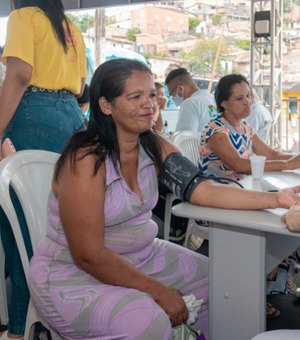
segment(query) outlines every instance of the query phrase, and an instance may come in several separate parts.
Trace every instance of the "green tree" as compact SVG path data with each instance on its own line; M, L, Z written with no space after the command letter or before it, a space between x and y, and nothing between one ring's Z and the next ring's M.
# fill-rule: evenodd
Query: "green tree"
M105 19L105 25L111 25L116 23L116 20L114 16L106 16Z
M289 0L283 0L283 12L288 13L292 12L291 11L292 5L291 6L291 1Z
M89 28L94 27L95 21L95 17L88 14L80 15L76 15L72 13L67 13L67 17L72 21L79 27L82 32L86 32Z
M208 39L200 42L189 52L181 51L180 55L187 63L191 72L205 75L211 73L212 69L217 52L218 46L220 41L216 39ZM217 71L221 72L220 60L222 59L222 55L226 54L227 48L227 43L223 40L220 47L220 52L219 57L217 63Z
M198 18L194 17L189 17L189 30L190 32L194 32L197 26L199 25L200 21Z
M126 38L131 41L136 41L136 35L141 33L141 31L138 27L135 27L128 29L126 33Z
M235 45L240 48L244 50L245 50L249 51L250 49L250 40L248 39L235 39Z
M216 14L212 15L212 23L215 25L220 26L220 25L222 21L222 14L218 13L214 13Z

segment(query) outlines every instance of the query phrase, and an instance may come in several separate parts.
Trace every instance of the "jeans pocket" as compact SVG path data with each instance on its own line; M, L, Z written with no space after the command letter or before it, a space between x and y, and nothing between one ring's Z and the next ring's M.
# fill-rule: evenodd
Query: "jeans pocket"
M25 106L25 111L26 123L29 130L34 134L38 135L42 137L48 137L60 134L63 132L64 103L56 98L48 98L40 100L31 97L27 102Z

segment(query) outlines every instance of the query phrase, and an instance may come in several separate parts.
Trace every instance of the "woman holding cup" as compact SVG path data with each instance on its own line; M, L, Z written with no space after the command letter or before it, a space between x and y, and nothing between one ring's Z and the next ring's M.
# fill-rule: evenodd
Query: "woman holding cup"
M250 156L253 154L266 157L264 171L271 171L292 170L300 167L300 155L295 155L288 153L275 150L270 147L261 140L253 128L243 120L250 115L252 101L251 96L251 92L248 81L243 75L235 74L229 74L220 79L215 91L215 99L219 116L211 120L202 132L200 149L201 159L200 168L202 172L208 175L212 175L224 177L230 177L234 179L241 179L242 175L251 173Z
M300 167L300 154L295 155L290 153L278 151L271 148L260 139L253 127L247 124L244 119L250 115L252 101L251 96L251 92L248 81L244 76L237 74L229 74L220 79L215 91L215 99L219 116L209 122L202 132L200 150L201 156L200 170L207 175L226 177L237 180L241 179L243 175L252 173L253 179L260 179L263 175L263 171L271 171L292 170ZM281 265L275 268L267 277L267 290L268 294L295 294L294 276L299 259L300 249L297 249L294 253L282 261ZM280 313L276 308L268 304L267 307L267 316L272 317L277 317ZM294 216L289 212L288 217L290 221L290 215Z

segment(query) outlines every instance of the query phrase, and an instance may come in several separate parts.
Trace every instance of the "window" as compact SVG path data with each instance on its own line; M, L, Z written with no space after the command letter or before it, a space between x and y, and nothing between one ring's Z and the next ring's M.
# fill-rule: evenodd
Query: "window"
M299 98L295 97L289 97L288 100L289 98L288 107L288 113L291 114L297 114L298 112L298 104L297 99Z

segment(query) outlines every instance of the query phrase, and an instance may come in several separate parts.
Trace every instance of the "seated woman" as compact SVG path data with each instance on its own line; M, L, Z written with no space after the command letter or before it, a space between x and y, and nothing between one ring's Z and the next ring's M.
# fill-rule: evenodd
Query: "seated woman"
M90 87L90 106L91 114L87 129L73 135L57 163L48 205L48 226L46 238L40 242L31 261L29 279L32 300L42 318L65 339L171 339L171 328L187 321L188 311L182 295L193 293L197 298L204 300L197 324L207 337L207 299L208 295L207 260L204 256L172 243L157 238L158 228L151 218L151 211L158 200L158 180L178 194L182 199L200 205L240 209L288 208L300 202L298 195L300 187L285 189L276 193L265 193L250 191L218 184L198 177L198 169L181 154L166 138L152 130L153 120L157 105L156 92L151 72L145 64L130 59L114 59L101 64L94 74Z
M243 120L251 114L251 103L252 105L251 92L248 82L244 76L237 74L232 74L224 76L220 79L215 91L215 99L218 111L220 116L210 121L208 125L202 131L200 148L201 158L200 168L203 173L212 176L227 177L237 180L241 179L243 175L251 173L249 156L253 153L266 156L265 171L291 170L300 167L300 155L296 155L274 150L267 145L259 138L254 129ZM267 294L295 294L296 290L295 277L294 275L297 270L297 265L300 261L300 248L288 257L267 276ZM271 315L276 315L276 311L271 311Z
M262 141L256 133L254 129L243 120L250 115L252 102L251 97L251 92L248 82L244 76L237 74L229 74L220 79L215 91L215 99L219 116L211 120L207 126L202 130L200 151L201 157L200 169L204 174L223 177L230 177L233 179L240 179L242 175L250 173L250 156L252 153L266 156L265 171L271 171L292 170L300 167L300 155L296 155L275 150L270 147Z

